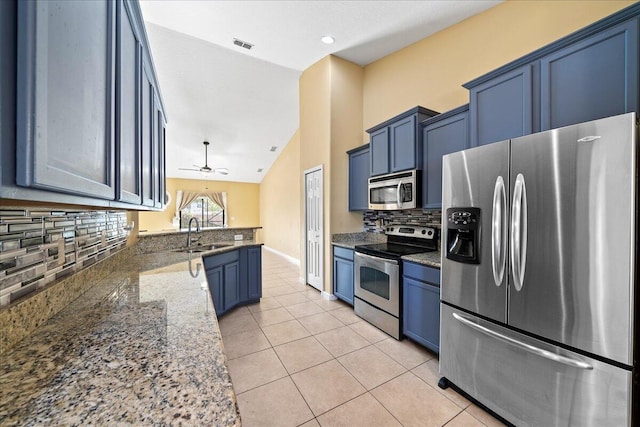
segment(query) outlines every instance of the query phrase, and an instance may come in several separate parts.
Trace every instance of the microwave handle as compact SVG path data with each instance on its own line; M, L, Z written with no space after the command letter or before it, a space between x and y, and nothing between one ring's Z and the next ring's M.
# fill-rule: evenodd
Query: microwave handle
M397 188L397 203L398 207L400 207L402 202L401 192L402 188L402 182L399 182Z

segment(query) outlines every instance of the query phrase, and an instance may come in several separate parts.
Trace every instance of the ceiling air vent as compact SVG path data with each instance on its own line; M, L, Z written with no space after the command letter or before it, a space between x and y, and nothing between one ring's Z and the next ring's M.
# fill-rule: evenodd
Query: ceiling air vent
M244 41L234 38L233 41L234 45L245 48L245 49L250 50L254 45Z
M275 152L276 151L278 147L276 146L272 146L270 149L271 152Z
M257 171L259 173L261 173L263 170L263 168L258 168Z

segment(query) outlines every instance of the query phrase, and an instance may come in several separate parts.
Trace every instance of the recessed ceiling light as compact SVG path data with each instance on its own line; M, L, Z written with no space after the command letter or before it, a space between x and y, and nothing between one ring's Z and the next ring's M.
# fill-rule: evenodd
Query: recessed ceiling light
M335 38L333 36L329 35L326 35L321 38L321 41L326 44L331 44L335 42Z

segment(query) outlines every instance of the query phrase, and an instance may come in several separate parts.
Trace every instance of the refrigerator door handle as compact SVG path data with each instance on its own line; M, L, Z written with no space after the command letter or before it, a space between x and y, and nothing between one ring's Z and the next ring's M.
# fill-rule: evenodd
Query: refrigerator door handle
M492 238L491 248L492 256L492 267L494 283L499 288L503 280L506 261L506 237L507 233L506 226L506 197L504 181L502 176L498 176L495 183L493 199L492 226L492 230L491 234Z
M519 291L522 289L524 281L526 261L527 241L527 203L525 179L520 172L516 177L511 215L510 257L511 255L512 274L515 290Z
M487 327L474 322L471 318L456 313L452 313L453 317L460 322L484 334L512 345L526 351L544 358L573 367L588 370L592 370L593 366L583 361L556 354L529 344L523 342L488 328Z

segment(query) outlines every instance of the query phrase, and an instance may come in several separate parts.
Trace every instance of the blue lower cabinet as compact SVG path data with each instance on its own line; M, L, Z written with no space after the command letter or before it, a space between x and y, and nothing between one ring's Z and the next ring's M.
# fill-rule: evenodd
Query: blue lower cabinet
M353 305L354 289L354 266L353 255L354 251L350 249L334 246L333 259L333 292L336 297L352 305Z
M409 262L404 262L403 287L403 334L434 352L439 353L440 334L440 292L439 281L440 271L436 269Z
M261 284L262 276L261 253L261 247L255 247L246 249L247 255L247 269L248 293L247 297L250 302L257 302L261 298L262 292L262 282Z
M224 312L223 295L223 285L224 281L223 276L223 266L219 266L206 271L207 280L211 296L212 296L214 306L216 313L221 314Z
M223 295L225 308L230 308L236 306L240 300L240 263L236 261L231 263L224 265L224 282L223 286L224 288Z
M261 283L261 247L251 247L223 253L203 256L207 280L216 313L219 317L237 306L256 302L260 300L262 290Z

